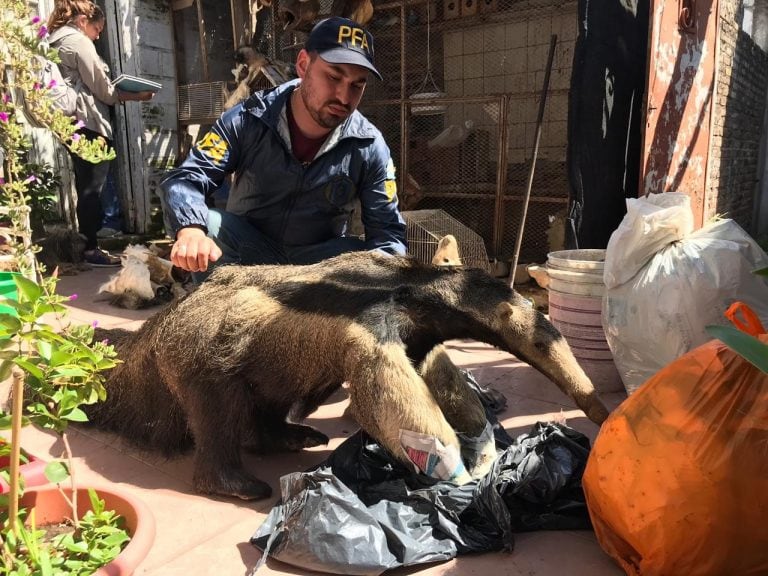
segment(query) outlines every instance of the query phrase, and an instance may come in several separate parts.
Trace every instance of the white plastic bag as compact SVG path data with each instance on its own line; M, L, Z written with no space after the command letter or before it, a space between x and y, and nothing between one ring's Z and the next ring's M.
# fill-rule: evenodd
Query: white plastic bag
M646 198L627 198L627 213L618 227L611 236L607 247L604 269L604 283L608 289L626 282L636 275L644 265L667 245L684 238L693 232L694 226L689 196L683 193L672 192L651 195Z
M446 446L436 437L413 431L400 429L400 443L414 466L414 469L434 478L452 481L458 484L465 484L472 479L466 470L457 448L453 446Z
M666 193L627 201L628 212L622 223L612 236L607 247L604 277L607 288L603 298L602 319L607 341L627 392L631 393L660 369L683 354L711 339L704 329L708 324L726 324L725 311L736 299L745 302L755 311L764 323L768 322L768 280L752 273L755 269L768 266L768 256L744 230L731 220L719 220L691 233L693 219L689 202L681 198L679 193Z

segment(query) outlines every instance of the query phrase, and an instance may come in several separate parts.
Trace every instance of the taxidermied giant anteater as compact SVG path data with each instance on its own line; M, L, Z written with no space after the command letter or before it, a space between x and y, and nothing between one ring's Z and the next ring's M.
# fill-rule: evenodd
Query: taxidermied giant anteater
M197 491L255 499L270 496L271 487L243 470L239 448L245 446L261 450L296 449L327 443L328 437L310 427L289 422L305 418L345 382L349 383L351 408L360 426L403 462L410 462L400 442L400 429L437 437L447 447L458 450L460 445L452 424L461 431L461 412L476 410L480 402L465 384L456 394L440 396L439 390L455 368L439 344L450 339L475 339L508 351L548 376L597 424L609 415L563 337L552 324L503 282L478 269L442 269L409 259L366 252L345 254L314 265L220 266L198 289L146 321L136 333L124 334L115 341L122 363L112 369L107 380L108 400L88 408L89 419L101 427L121 433L144 447L173 453L195 442L194 485ZM466 426L485 425L485 416L464 418ZM459 407L447 422L444 414L451 414L450 403Z

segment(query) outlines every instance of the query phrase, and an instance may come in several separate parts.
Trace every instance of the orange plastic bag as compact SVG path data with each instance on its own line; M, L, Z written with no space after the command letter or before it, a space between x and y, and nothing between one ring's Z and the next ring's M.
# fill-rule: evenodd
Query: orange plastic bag
M682 356L652 377L611 414L603 425L589 457L582 482L592 522L601 547L630 575L703 576L768 575L768 376L715 339ZM768 336L757 322L738 323L767 344ZM729 311L733 314L749 312L738 306Z

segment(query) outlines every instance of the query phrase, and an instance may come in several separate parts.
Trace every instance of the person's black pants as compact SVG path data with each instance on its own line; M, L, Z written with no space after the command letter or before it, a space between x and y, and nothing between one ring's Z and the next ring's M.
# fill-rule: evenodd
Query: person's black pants
M77 214L80 233L86 237L86 250L97 248L97 233L101 227L103 215L101 200L101 194L106 183L110 167L110 161L94 164L70 152L74 170L77 196ZM91 141L100 137L106 140L108 147L113 147L113 142L97 133L86 128L82 128L77 133Z

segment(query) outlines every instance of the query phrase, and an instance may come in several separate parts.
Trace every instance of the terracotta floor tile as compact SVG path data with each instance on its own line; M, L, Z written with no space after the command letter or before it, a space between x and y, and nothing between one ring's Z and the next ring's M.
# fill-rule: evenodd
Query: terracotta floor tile
M306 420L330 437L329 445L290 454L244 455L245 466L273 487L273 497L259 502L246 502L196 495L192 488L192 456L188 454L172 459L139 450L113 435L85 427L73 428L72 441L82 478L99 478L116 483L145 501L154 512L158 536L149 555L136 573L155 576L249 575L261 553L248 542L278 498L280 477L286 473L304 470L324 460L330 452L359 427L343 412L348 403L345 391L340 391ZM490 553L466 556L441 564L390 571L395 576L410 574L429 575L611 576L622 573L600 549L591 532L560 531L517 534L514 553ZM507 409L498 417L513 436L528 431L536 421L564 417L569 425L581 431L593 440L598 430L553 383L527 365L506 353L473 341L451 341L448 345L450 355L458 365L470 369L480 383L500 390L507 397ZM95 269L78 275L61 277L59 292L65 294L78 293L78 298L70 303L71 320L90 323L96 320L100 326L134 329L160 308L135 311L118 309L98 297L98 289L116 270ZM56 457L61 451L61 442L51 434L28 428L24 432L24 444L34 453L45 458ZM310 572L271 560L257 573L312 576ZM625 398L621 393L604 397L609 408L617 405Z
M212 498L186 493L171 489L144 489L136 489L136 494L154 511L157 527L156 541L138 573L167 574L186 574L193 576L212 573L205 570L218 567L218 575L242 574L244 565L240 561L239 543L250 545L248 541L266 516L266 512L257 509L261 504ZM211 554L215 548L215 557ZM252 553L259 553L255 548Z
M142 574L157 576L188 575L201 576L247 575L261 557L261 552L248 541L266 515L256 514L249 518L243 517L237 520L233 519L223 529L212 535L203 543L197 542L183 553L170 557L165 562L144 562ZM274 572L269 563L257 572L258 576L269 574L299 574L307 576L311 574L304 570L289 572ZM296 568L286 567L291 570L297 570Z

